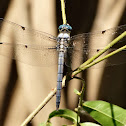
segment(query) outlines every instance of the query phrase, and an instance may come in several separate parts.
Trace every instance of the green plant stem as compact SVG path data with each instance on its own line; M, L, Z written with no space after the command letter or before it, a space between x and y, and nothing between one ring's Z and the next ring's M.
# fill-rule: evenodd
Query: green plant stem
M57 89L56 88L52 90L48 95L39 105L32 113L28 116L20 126L26 126L35 116L45 105L49 102L56 93ZM65 75L62 82L62 87L65 87L65 83L66 77Z
M79 77L74 76L73 78L74 80L74 78L77 79L81 80L82 84L82 86L79 96L80 96L79 101L78 107L79 106L83 105L82 104L84 94L85 88L85 83L84 79L83 79Z
M98 60L94 61L91 63L87 65L86 65L84 69L86 69L104 60L112 56L112 55L116 55L115 54L120 52L121 51L125 49L126 49L126 45L116 50L111 53L110 53L107 55L103 57ZM126 50L125 50L125 51L126 51Z
M64 0L61 0L61 6L62 16L63 24L66 24L67 23L66 18L65 8L65 4Z
M82 84L81 93L80 91L81 94L80 95L78 107L82 106L84 94L85 88L85 82L82 78L78 78L81 80Z
M82 105L84 96L85 87L85 83L84 79L83 79L79 77L74 76L76 77L73 78L81 80L82 84L82 86L79 96L79 101L77 110L75 108L75 111L77 111L77 115L78 115L79 115L79 111L78 111ZM79 122L78 121L78 116L77 117L77 126L78 126Z
M104 52L106 52L108 49L111 48L114 44L116 44L118 41L121 40L122 38L126 36L126 31L124 32L116 38L110 43L105 48L98 52L95 56L91 57L90 59L83 63L82 65L81 65L76 69L76 71L73 72L72 74L72 77L76 75L82 71L88 68L86 68L87 65L94 61L94 60L97 59L98 57L101 56ZM114 55L114 53L113 52L111 56ZM122 50L118 50L118 52ZM115 51L114 51L115 52ZM115 54L116 54L116 53ZM102 60L101 60L102 61ZM100 62L100 61L99 61ZM95 64L96 64L96 63ZM90 67L91 67L91 66Z

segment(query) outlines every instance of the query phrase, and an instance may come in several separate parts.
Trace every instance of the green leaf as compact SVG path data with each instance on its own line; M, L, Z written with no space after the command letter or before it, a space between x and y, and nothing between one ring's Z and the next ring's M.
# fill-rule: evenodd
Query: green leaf
M73 111L68 109L59 109L57 112L56 110L52 112L49 116L48 120L49 120L53 117L62 117L67 119L70 120L75 123L80 122L80 117L77 115L78 114ZM77 120L77 118L78 118L78 119Z
M52 123L48 122L43 122L45 123L42 123L38 126L52 126Z
M86 122L84 123L80 123L80 126L102 126L91 122Z
M83 106L84 110L85 110L97 121L102 125L105 126L126 126L126 110L118 106L111 104L107 102L101 101L88 101L84 103L83 102Z
M74 93L80 96L82 94L76 89L74 89Z

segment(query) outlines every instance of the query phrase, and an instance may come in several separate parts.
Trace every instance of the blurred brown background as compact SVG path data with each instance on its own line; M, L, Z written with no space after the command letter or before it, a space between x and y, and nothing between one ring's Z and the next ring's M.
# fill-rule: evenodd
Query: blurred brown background
M56 85L57 73L57 67L56 65L49 67L38 67L32 66L0 57L0 126L19 126L24 120L38 105L48 94ZM95 31L102 30L126 23L126 0L75 0L66 0L66 10L67 20L69 24L73 27L72 33L70 34L74 35L85 32L91 32ZM18 24L49 33L56 36L58 32L57 27L62 23L60 3L60 0L54 1L56 0L0 0L0 16ZM83 73L83 77L86 81L86 87L85 100L93 100L100 99L111 102L124 108L126 108L125 95L126 97L125 88L126 90L125 68L125 64L111 67L104 69L90 69ZM80 89L80 82L76 80L72 80L69 85L67 90L62 91L62 98L60 108L69 108L74 109L77 105L77 96L73 92L73 88ZM55 110L55 96L41 111L32 121L28 126L36 126L40 123L45 121L48 117L49 113ZM55 118L53 121L53 125L57 126L68 123L62 119ZM12 33L17 35L19 33Z

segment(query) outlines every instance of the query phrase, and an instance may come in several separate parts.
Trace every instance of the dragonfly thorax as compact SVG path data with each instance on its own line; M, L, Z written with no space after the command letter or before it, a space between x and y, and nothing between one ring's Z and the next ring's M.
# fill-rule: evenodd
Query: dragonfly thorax
M66 52L67 48L68 48L68 44L70 40L70 35L71 34L62 32L60 33L59 34L57 38L57 50L60 51Z
M60 35L57 36L58 41L60 39L62 39L70 40L70 35L71 34L62 32L58 34Z

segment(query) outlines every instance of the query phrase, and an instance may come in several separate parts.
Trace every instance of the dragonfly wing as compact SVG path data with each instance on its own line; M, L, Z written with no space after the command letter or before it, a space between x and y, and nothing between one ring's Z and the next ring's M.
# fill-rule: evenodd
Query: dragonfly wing
M15 44L3 42L4 43L0 44L0 55L1 55L8 58L14 59L23 63L28 64L34 66L40 66L42 67L49 66L57 64L57 57L58 55L56 49L53 47L45 47L38 45L31 45Z
M70 44L67 50L67 56L65 57L67 57L65 61L65 62L67 66L71 66L71 64L73 69L77 67L82 63L83 63L83 60L87 60L87 56L86 51L88 51L87 48L84 49L85 44L84 46L84 40L80 38L77 38L77 39L73 41L71 40ZM72 65L75 64L74 66Z
M4 19L2 18L0 18L0 29L2 33L1 35L5 37L10 37L10 35L14 34L15 32L17 36L18 35L18 37L16 36L14 36L18 38L14 38L17 40L18 40L18 42L26 43L26 40L30 38L28 37L33 38L40 38L41 40L42 41L36 42L33 41L33 43L31 41L27 41L27 44L33 44L35 43L44 44L44 42L42 40L46 41L47 40L46 44L47 43L54 43L52 42L56 43L54 42L58 39L57 38L50 34L40 31L28 28L15 23ZM23 40L26 39L25 41Z
M39 66L46 66L53 65L57 63L57 61L56 56L57 58L56 43L57 43L56 38L49 34L31 29L27 28L22 26L6 20L0 19L0 25L1 29L0 34L0 55L6 56L6 57L15 59L22 62L30 65ZM12 35L13 33L17 33L13 36Z
M76 35L71 37L71 41L70 45L74 44L72 45L75 46L79 44L77 43L81 41L81 45L85 48L95 49L98 48L103 48L108 44L114 39L120 35L124 32L126 31L126 25L121 25L123 26L117 26L119 27L109 29L102 31L95 32L89 33L85 33ZM121 39L118 43L123 42L124 42L125 39L126 41L126 38Z
M90 58L98 53L98 51L102 49L108 44L115 38L119 35L126 31L126 25L125 25L110 29L104 31L92 33L86 33L78 35L71 37L70 45L71 47L67 50L69 50L68 54L72 57L70 58L73 63L74 60L78 62L80 59L80 64L78 66L83 62ZM120 60L114 61L116 60L110 60L110 57L107 61L106 66L117 65L126 62L125 57L126 51L124 50L114 56L112 56L111 59L113 59L113 58L112 57L116 57L114 59L119 59L121 60L119 61ZM126 37L123 38L109 50L105 53L107 54L111 52L113 51L111 50L115 50L120 47L126 44ZM104 53L102 56L105 55Z

